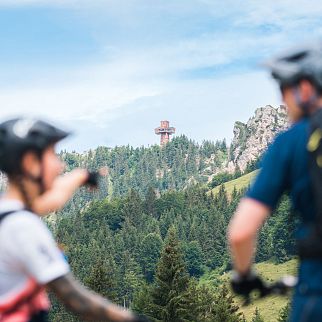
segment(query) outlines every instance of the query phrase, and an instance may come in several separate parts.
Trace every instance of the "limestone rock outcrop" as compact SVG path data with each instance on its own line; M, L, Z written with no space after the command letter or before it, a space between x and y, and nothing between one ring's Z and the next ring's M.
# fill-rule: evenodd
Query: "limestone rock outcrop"
M286 107L282 105L276 108L268 104L267 106L256 109L255 114L252 118L250 118L246 124L239 121L235 123L233 131L234 133L234 137L230 146L227 167L227 171L231 173L235 171L238 167L242 171L244 171L249 163L256 160L266 149L269 143L271 143L275 136L280 132L284 130L288 127L289 123L286 112Z

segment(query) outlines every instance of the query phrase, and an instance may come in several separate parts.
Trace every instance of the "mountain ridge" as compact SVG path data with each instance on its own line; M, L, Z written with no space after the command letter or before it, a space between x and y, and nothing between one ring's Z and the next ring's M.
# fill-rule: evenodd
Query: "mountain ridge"
M268 104L267 106L256 109L254 115L245 123L236 120L233 130L234 136L229 148L224 140L211 141L207 140L199 144L183 135L175 137L163 147L157 145L135 148L129 146L117 146L113 148L101 146L83 153L61 151L60 156L66 164L66 171L79 167L85 167L94 170L107 165L110 169L110 177L103 182L101 196L120 196L125 194L131 189L135 189L142 194L146 194L149 188L153 188L157 194L165 190L182 189L195 184L210 184L215 176L221 173L229 173L244 174L249 165L259 159L276 134L286 129L288 125L285 106L274 107ZM0 190L5 184L4 176L0 176Z

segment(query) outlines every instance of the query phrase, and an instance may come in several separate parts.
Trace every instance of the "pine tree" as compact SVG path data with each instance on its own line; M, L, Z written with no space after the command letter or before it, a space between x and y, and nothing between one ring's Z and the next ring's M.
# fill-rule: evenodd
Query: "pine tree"
M91 270L88 276L84 279L84 283L92 290L96 292L114 302L117 300L116 283L115 265L114 260L110 259L106 262L100 259L93 265Z
M122 255L122 261L121 259L122 264L121 275L122 273L121 282L121 294L123 306L130 307L133 299L134 294L141 286L143 282L143 278L141 268L132 256L129 250L125 250Z
M205 285L199 286L196 280L192 278L190 281L188 292L187 301L189 308L190 317L191 321L200 322L246 322L243 315L239 311L239 307L234 302L234 298L230 294L226 286L216 289L211 288Z
M186 294L185 300L186 304L189 308L189 320L193 321L202 322L206 322L210 312L211 312L211 307L214 300L214 294L205 286L198 287L198 283L195 278L191 278L189 283L189 287Z
M155 217L157 216L156 207L156 194L155 190L151 187L150 186L145 196L145 205L146 213Z
M289 302L280 310L277 322L285 322L289 321L290 304L290 302Z
M202 266L204 261L203 256L202 250L198 242L199 241L192 241L190 242L185 244L184 249L185 260L186 260L188 271L190 275L191 276L200 277L204 271Z
M189 309L185 304L189 281L189 276L186 269L184 260L174 228L170 228L167 238L166 244L161 254L161 256L157 266L157 270L154 283L151 294L152 302L152 318L156 321L171 322L175 321L178 322L189 321L187 317Z
M251 322L264 322L264 320L261 315L257 307L256 306Z
M162 240L159 234L151 233L143 238L140 248L140 257L139 261L140 261L143 273L145 277L148 282L152 282L154 277L156 266L160 256L162 245Z
M133 301L131 305L131 309L139 313L143 314L147 316L152 316L153 314L152 308L151 289L151 285L144 283L141 287L134 295L134 297Z
M241 313L238 313L239 309L239 307L235 304L234 299L234 298L230 293L227 286L225 285L224 285L219 288L218 293L215 298L215 303L212 310L213 320L211 321L226 322L237 322L242 321L242 317Z
M141 218L143 211L143 201L142 201L138 192L131 188L130 192L125 200L123 207L123 211L125 218L126 216L135 227L139 227L142 223Z
M273 249L276 247L273 247L272 236L271 232L272 228L270 224L271 223L265 223L260 230L258 236L258 242L257 247L258 251L256 253L256 262L260 262L268 260L272 257Z

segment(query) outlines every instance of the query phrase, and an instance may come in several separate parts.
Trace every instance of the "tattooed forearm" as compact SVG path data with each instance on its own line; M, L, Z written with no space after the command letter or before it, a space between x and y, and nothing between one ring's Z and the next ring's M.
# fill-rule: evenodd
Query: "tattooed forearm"
M71 311L79 315L84 319L89 320L119 322L128 322L132 321L133 317L132 313L121 308L111 303L100 296L88 290L75 280L72 274L68 274L49 283L48 286L65 305Z

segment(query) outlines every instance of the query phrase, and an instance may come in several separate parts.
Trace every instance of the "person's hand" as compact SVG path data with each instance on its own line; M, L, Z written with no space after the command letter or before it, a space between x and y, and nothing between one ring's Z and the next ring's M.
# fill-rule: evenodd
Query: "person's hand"
M98 186L100 177L105 176L107 176L109 173L108 167L103 167L96 171L91 171L87 170L88 174L88 176L84 184L89 186L92 188L97 188Z
M262 294L265 290L265 285L261 278L253 271L250 271L245 274L241 274L237 272L234 272L231 281L231 286L233 290L236 294L241 295L247 297L254 290L259 290Z

